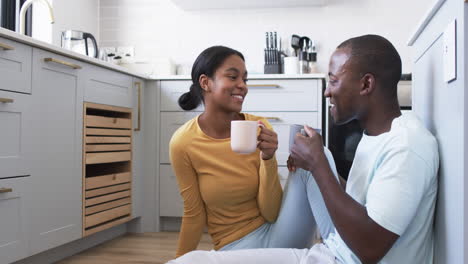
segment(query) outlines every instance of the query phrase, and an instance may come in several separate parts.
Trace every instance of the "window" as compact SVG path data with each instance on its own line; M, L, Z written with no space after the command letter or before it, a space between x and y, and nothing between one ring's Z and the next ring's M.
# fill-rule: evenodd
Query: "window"
M9 30L16 31L16 25L17 17L19 14L20 6L23 5L26 0L1 0L0 11L0 26ZM30 7L26 13L26 35L31 36L32 34L32 8Z

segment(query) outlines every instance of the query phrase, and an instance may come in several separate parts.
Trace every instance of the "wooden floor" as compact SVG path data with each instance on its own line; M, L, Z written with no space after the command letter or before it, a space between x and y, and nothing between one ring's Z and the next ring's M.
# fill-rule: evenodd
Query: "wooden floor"
M128 234L82 252L57 263L60 264L100 264L135 263L142 264L146 263L157 264L162 264L174 258L176 250L178 237L178 232L162 232L160 233ZM208 234L204 234L200 243L198 249L208 250L212 249L211 239Z

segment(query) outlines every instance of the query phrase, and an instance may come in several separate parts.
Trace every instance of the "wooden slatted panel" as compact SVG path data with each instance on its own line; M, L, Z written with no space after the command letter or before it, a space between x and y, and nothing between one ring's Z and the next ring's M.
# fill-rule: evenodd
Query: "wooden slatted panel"
M87 177L85 181L86 189L87 190L108 186L123 183L130 182L131 178L131 173L129 172L124 172L126 173L121 173L106 175L88 178Z
M86 148L86 152L93 152L112 151L120 151L131 150L131 145L129 144L103 144L101 145L86 145L85 150Z
M94 197L96 196L103 195L107 194L131 189L131 184L129 183L125 183L127 184L123 184L111 186L103 188L95 189L88 191L87 190L85 194L86 198Z
M87 128L86 131L86 135L99 135L118 136L131 136L132 131L131 130L117 129L109 129L91 128Z
M114 106L101 104L92 103L86 102L88 103L85 103L87 108L103 110L112 112L127 113L131 113L132 109L127 108L123 107Z
M106 210L116 207L128 204L132 203L131 202L131 198L129 197L127 198L125 198L102 204L94 206L88 207L85 210L85 214L88 215L92 214Z
M129 216L104 224L105 225L100 225L93 228L88 229L84 231L84 236L88 236L97 232L102 231L109 228L125 223L131 220L131 217Z
M86 164L111 163L114 162L130 161L132 157L130 150L125 152L115 152L95 153L86 153Z
M130 214L131 210L131 206L129 205L125 205L120 207L115 208L105 211L88 216L86 216L85 221L85 228L91 227L102 223L110 221L113 219Z
M86 143L89 144L96 144L115 143L131 143L131 138L129 137L112 137L94 136L87 136L86 139Z
M86 199L85 204L86 207L102 203L107 202L114 200L119 199L126 197L128 197L132 194L131 193L130 191L121 191L123 192L114 193L107 195L101 196L94 198Z
M132 120L127 118L109 117L97 116L91 115L87 115L86 118L86 126L89 127L97 127L110 128L114 128L131 129L132 125Z

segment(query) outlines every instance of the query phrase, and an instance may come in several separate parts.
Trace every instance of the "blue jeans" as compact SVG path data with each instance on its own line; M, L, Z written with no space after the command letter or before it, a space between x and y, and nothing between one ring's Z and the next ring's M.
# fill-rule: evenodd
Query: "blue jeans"
M286 184L281 207L277 221L273 223L266 223L242 238L227 245L220 249L220 251L258 248L306 248L310 247L316 230L318 230L324 239L335 230L334 225L327 210L324 200L316 182L311 173L301 169L299 169L294 172L290 173ZM331 152L325 147L324 151L334 175L338 179L336 168Z

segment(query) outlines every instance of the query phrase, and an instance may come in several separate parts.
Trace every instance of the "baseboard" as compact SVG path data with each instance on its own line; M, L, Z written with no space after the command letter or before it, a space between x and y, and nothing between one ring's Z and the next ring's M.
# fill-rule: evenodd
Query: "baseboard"
M163 231L176 232L180 231L180 227L182 222L182 218L180 217L160 217L160 230Z
M53 263L66 258L73 255L102 243L120 236L127 232L127 223L126 223L100 232L78 240L69 243L49 250L29 257L25 259L12 263L14 264L46 264Z

